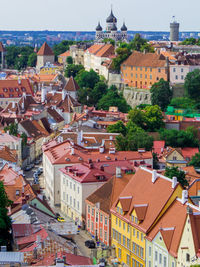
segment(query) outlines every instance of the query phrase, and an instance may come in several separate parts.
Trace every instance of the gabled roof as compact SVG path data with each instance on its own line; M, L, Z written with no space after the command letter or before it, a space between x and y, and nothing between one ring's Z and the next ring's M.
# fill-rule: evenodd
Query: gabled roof
M130 205L129 212L123 217L127 220L137 228L145 232L148 232L157 218L176 189L179 184L176 185L174 189L172 186L172 180L164 176L154 172L147 168L141 167L132 177L130 181L119 196L116 202L112 207L111 210L112 213L117 214L116 206L121 197L128 197L132 196L132 200ZM141 204L147 204L148 206L146 209L146 215L144 210L137 210L139 215L143 215L144 220L137 224L132 222L130 217L133 209ZM156 180L153 182L152 180L154 177L155 174Z
M68 49L67 51L57 56L60 57L66 57L70 56L70 51Z
M195 147L197 148L189 147L183 147L185 148L181 148L182 154L185 160L187 158L191 159L193 155L194 156L196 153L199 153L199 148Z
M93 45L89 48L87 50L89 53L94 55L98 57L108 57L115 54L115 50L113 45L109 44L95 44Z
M159 55L155 53L146 53L146 54L134 51L123 63L123 65L133 66L140 67L150 67L154 68L161 67L165 67L166 61L164 55Z
M71 76L66 84L64 88L64 90L69 91L77 91L81 88L79 86L73 77L74 76Z
M168 250L169 251L173 237L174 232L175 228L169 228L171 229L166 228L165 230L165 228L161 228L160 232L161 232L163 239Z
M144 204L140 205L134 205L134 209L136 213L137 217L139 221L143 221L145 218L148 206L148 204Z
M24 79L20 80L0 80L0 98L21 98L24 93L27 95L33 95L33 91L30 83L28 79Z
M47 111L52 118L58 123L62 122L63 121L64 121L63 117L54 109L49 107L48 109L47 107Z
M153 141L153 152L158 154L159 155L164 151L165 143L165 141Z
M21 126L25 129L28 135L28 137L33 137L31 138L37 139L44 136L48 136L49 134L43 127L39 125L40 124L36 121L32 121L28 119L20 122Z
M123 212L128 212L129 211L132 200L132 196L128 197L121 197L120 196L119 201L122 207Z
M54 56L54 54L52 50L45 41L42 46L38 52L37 55L43 56L47 55L51 55Z

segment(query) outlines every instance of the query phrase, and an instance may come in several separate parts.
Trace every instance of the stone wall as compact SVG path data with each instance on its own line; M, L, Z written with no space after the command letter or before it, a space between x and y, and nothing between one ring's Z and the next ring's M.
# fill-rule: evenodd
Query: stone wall
M150 91L145 89L130 88L126 88L123 90L123 94L128 104L133 108L138 105L143 104L151 104L151 96Z

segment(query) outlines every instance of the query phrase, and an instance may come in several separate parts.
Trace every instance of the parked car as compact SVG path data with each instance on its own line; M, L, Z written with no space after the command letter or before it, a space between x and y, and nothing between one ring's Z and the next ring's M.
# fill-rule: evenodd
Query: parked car
M60 222L65 222L65 219L63 217L59 217L56 219Z
M34 163L29 164L31 167L32 169L34 167Z
M43 172L43 168L42 167L39 168L42 175Z
M39 165L40 164L40 160L38 158L35 162L36 165Z
M85 246L89 248L96 248L96 245L94 241L92 240L89 240L85 241Z
M39 179L38 175L39 174L35 173L33 175L34 180L35 178Z
M36 171L37 174L40 175L41 175L41 171L39 167Z

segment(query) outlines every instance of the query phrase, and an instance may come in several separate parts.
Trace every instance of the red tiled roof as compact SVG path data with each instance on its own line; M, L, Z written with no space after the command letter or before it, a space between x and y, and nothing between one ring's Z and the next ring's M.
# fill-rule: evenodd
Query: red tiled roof
M23 79L19 81L17 80L0 80L0 98L21 98L24 92L27 95L33 95L33 93L32 88L28 79Z
M34 233L31 235L20 238L17 239L17 244L20 245L25 244L29 244L35 242L37 239L38 234L41 238L41 241L45 240L48 236L48 234L45 229L41 226L41 230L40 230L35 233ZM26 249L22 250L25 251L26 251Z
M161 67L165 67L166 61L164 55L159 55L155 53L148 53L146 54L134 51L123 63L123 65L141 67L150 67L154 68Z
M197 148L190 147L183 147L185 148L181 148L182 154L185 160L187 158L191 159L192 157L193 156L197 153L199 153L199 149L196 147Z
M37 55L43 56L46 55L54 55L54 54L51 48L50 48L46 42L44 42L42 46L38 52Z
M153 144L153 152L158 154L159 155L163 152L165 145L165 141L154 141Z
M71 76L66 84L64 88L66 91L75 91L75 92L79 90L80 89L79 86L73 77L74 76Z
M65 52L57 56L60 57L66 57L70 56L70 51L69 50Z

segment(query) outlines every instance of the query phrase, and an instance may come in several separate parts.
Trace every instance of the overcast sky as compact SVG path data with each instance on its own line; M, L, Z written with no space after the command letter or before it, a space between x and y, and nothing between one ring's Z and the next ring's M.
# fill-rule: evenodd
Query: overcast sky
M110 8L112 3L114 14L118 20L118 27L121 27L124 18L129 30L165 31L169 31L169 24L173 15L175 15L178 22L180 22L180 31L200 31L200 21L199 16L200 4L200 0L192 0L188 1L184 0L170 0L166 1L162 0L99 0L31 0L0 0L1 5L0 26L0 30L48 30L81 31L94 30L99 19L103 27L105 27L105 21L110 12Z

